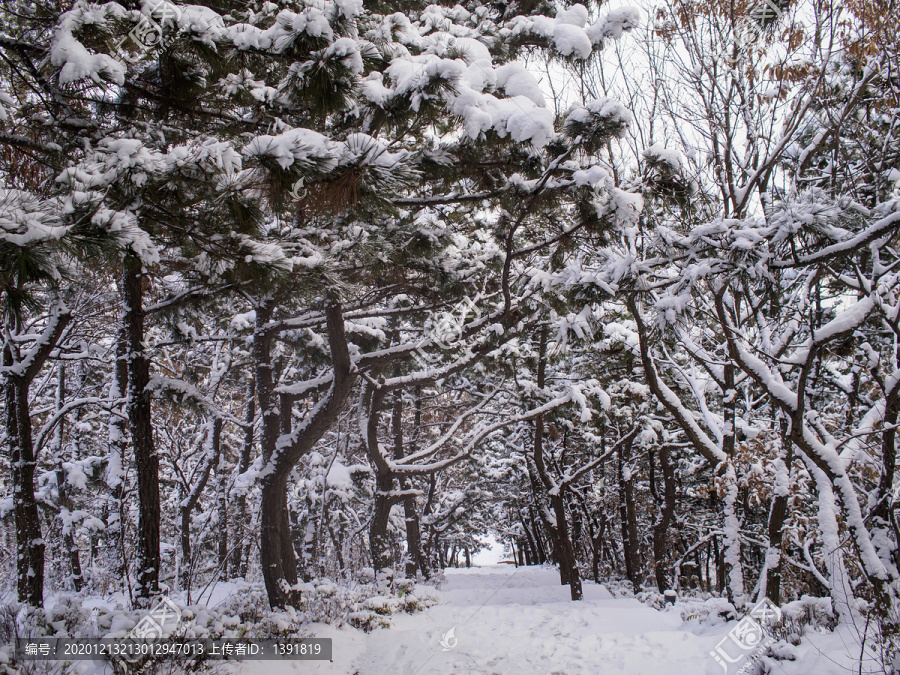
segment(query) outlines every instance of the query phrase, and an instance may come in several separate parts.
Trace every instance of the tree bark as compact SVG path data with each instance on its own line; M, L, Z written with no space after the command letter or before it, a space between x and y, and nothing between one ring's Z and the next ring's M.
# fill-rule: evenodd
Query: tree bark
M125 334L128 381L126 406L135 458L139 503L138 547L135 593L137 605L144 607L149 606L151 599L159 594L160 552L160 529L161 513L159 479L159 460L154 444L150 393L147 389L150 379L149 361L145 352L144 339L145 316L143 306L143 278L141 261L134 254L127 254L124 261L122 285L123 303L123 323Z
M576 561L574 549L569 533L566 510L562 491L559 495L551 496L551 504L557 521L555 536L557 541L559 562L562 578L562 570L565 568L572 601L580 601L583 597L582 584Z
M389 514L394 502L390 499L390 493L393 487L393 480L391 475L376 471L376 493L374 499L374 509L369 538L373 564L376 573L393 566L388 538Z
M280 416L292 414L290 410L279 411L274 402L273 366L270 355L271 333L266 325L272 314L273 303L268 302L258 307L254 340L258 402L263 419L262 448L264 467L262 473L260 522L261 528L260 551L263 576L271 607L284 607L296 604L300 601L292 587L297 584L297 566L287 505L287 484L291 472L301 457L307 453L332 425L339 415L356 380L357 371L350 358L341 308L337 302L330 302L325 309L328 338L333 363L331 388L316 404L301 426L279 440Z
M133 600L130 584L127 573L127 564L124 552L126 517L123 499L125 487L124 483L126 447L126 432L124 423L125 409L120 403L128 388L128 373L125 331L123 324L118 331L114 377L108 394L109 418L107 427L108 441L108 458L105 481L109 489L109 499L105 508L106 514L105 544L107 565L113 572L114 578L119 579L128 595Z
M65 429L65 419L61 418L57 423L53 436L51 447L57 467L56 472L56 481L60 507L68 513L72 511L72 504L67 491L66 478L62 462L62 454ZM72 583L75 591L80 592L83 587L83 578L79 551L72 533L70 524L63 523L63 546L69 560ZM60 363L57 367L57 388L55 402L56 412L60 411L64 405L66 381L64 364Z
M632 478L630 474L626 477L626 466L631 456L632 440L628 439L625 443L620 444L617 449L618 463L619 505L624 559L626 570L626 576L636 589L639 584L640 563Z
M191 533L191 518L193 511L197 505L214 467L218 464L220 451L222 424L221 418L214 418L211 422L203 443L205 457L197 481L193 487L188 486L189 492L181 503L180 508L182 562L181 577L182 587L186 590L189 600L191 596L191 582L193 574L193 563Z
M529 467L533 467L535 476L532 476L532 487L539 512L543 511L541 504L543 499L547 499L555 521L550 523L549 516L542 518L548 534L552 539L560 575L560 584L570 586L570 594L573 601L581 600L583 596L581 580L569 531L565 503L564 488L558 487L554 494L552 490L552 483L547 472L543 454L544 424L543 415L537 415L535 419L533 454ZM536 384L539 390L543 390L545 384L546 364L546 351L549 332L547 326L542 326L539 341L538 367Z
M407 494L403 499L405 528L408 554L405 573L407 578L415 578L418 569L427 578L428 572L422 553L420 524L415 495ZM402 427L402 390L396 390L392 410L392 428L394 439L394 458L399 461L404 455L404 443ZM407 476L399 475L398 484L401 491L408 492L411 488L411 482ZM417 402L415 414L415 422L414 427L418 430L420 422L420 409Z
M675 506L675 482L674 471L669 458L669 448L664 445L658 451L660 466L663 476L663 497L664 501L657 521L654 525L653 532L654 565L658 591L663 592L669 589L670 585L665 573L665 563L667 556L667 546L666 537L668 529L674 514Z
M224 464L224 456L220 453L217 465L217 500L218 520L217 524L218 530L218 566L221 578L228 579L229 549L227 484L227 477Z
M22 378L7 376L5 387L6 421L7 441L10 447L17 549L17 601L41 608L43 601L43 590L45 546L42 536L38 510L34 492L35 461L31 433L31 423L28 408L28 384ZM5 358L4 365L11 366L13 360Z
M59 342L71 318L70 310L58 304L51 314L47 327L39 339L37 348L22 362L16 343L9 341L3 346L3 363L7 371L4 385L7 441L10 453L13 494L13 507L16 533L17 559L17 597L20 602L39 608L43 603L43 590L45 547L34 489L34 477L36 466L34 451L29 401L30 386L53 350ZM17 320L14 327L19 328Z
M249 552L247 518L248 520L246 490L241 490L235 499L236 503L233 532L234 541L231 564L232 573L242 577L246 577ZM238 475L245 473L250 466L254 440L254 425L256 416L255 395L255 380L251 377L248 382L247 403L245 418L244 440L241 449L237 470Z

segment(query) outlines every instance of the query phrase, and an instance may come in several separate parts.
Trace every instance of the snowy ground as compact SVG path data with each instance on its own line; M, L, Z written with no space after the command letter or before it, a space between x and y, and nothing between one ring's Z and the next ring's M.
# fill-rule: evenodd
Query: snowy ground
M316 635L333 638L333 663L307 662L248 662L239 667L240 675L289 675L312 672L357 675L497 674L502 675L616 673L642 675L735 675L744 663L739 662L725 671L710 654L736 623L683 621L677 608L658 611L631 598L615 598L603 587L586 582L583 602L571 603L567 587L560 586L557 572L551 569L503 566L447 570L439 604L417 615L395 615L393 628L364 633L359 630L317 626ZM857 671L850 655L860 651L851 626L844 626L835 633L807 635L796 650L797 661L774 662L772 673L830 675Z

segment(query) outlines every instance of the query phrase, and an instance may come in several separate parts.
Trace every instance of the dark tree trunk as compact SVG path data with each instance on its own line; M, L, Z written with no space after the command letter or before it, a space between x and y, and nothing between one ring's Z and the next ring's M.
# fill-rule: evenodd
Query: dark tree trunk
M336 531L334 527L329 522L328 528L334 548L337 559L339 572L344 573L346 569L346 566L343 553L343 526Z
M545 564L550 558L547 551L547 547L541 534L539 526L541 523L535 512L535 507L533 502L529 507L532 525L531 532L536 548L537 564Z
M423 544L423 558L429 571L443 568L437 553L437 542L438 536L433 524L428 524L428 535ZM428 475L429 487L422 513L424 518L432 514L436 492L437 484L436 473L433 472Z
M531 565L541 564L543 561L539 560L539 557L536 544L532 534L531 529L525 522L524 517L522 517L521 521L523 528L524 535L526 546L525 550L526 560L526 564Z
M417 568L425 578L429 578L429 570L423 555L421 545L421 532L418 513L414 497L408 496L403 500L407 543L410 554L406 570L407 578L415 577ZM409 489L410 484L402 479L400 485L403 490Z
M247 571L247 563L249 556L249 549L247 519L248 521L246 490L241 490L235 499L236 504L233 531L233 548L231 565L232 573L245 578ZM245 473L250 468L254 439L254 424L256 415L255 396L255 380L251 377L248 382L247 403L245 418L244 440L242 446L237 471L238 475Z
M555 494L551 493L553 484L548 475L544 460L544 422L543 415L537 415L535 419L534 443L532 460L529 465L533 467L535 476L532 476L532 487L536 503L541 504L543 499L547 499L554 515L555 523L551 523L545 517L544 526L552 540L553 546L559 569L561 585L570 585L570 592L573 602L583 598L581 579L577 567L574 548L569 532L565 502L564 490L557 488ZM537 387L542 390L545 384L546 364L546 352L549 330L544 325L540 332L537 379Z
M374 511L369 535L373 566L376 572L392 567L392 559L388 535L389 515L393 504L390 494L393 487L393 480L391 475L376 471L376 492L374 500Z
M420 524L415 495L407 494L403 499L406 538L408 553L405 573L407 578L414 578L418 569L424 576L428 578L428 570L422 552ZM399 389L395 394L392 410L392 430L394 438L394 460L400 460L404 455L404 443L402 425L402 393ZM399 489L404 492L410 491L412 487L411 482L406 476L400 475L398 479ZM414 427L417 431L420 423L420 407L417 399Z
M189 492L181 503L180 507L182 563L181 576L182 585L187 591L188 599L191 597L190 587L193 570L193 563L191 533L191 519L192 513L199 501L213 468L218 464L221 442L222 418L214 418L207 438L203 440L205 455L197 482L193 487L187 486Z
M769 547L779 552L778 561L772 566L766 568L766 596L776 604L781 604L781 586L783 566L783 554L781 550L782 546L789 494L788 486L777 486L773 493L768 522ZM785 450L784 455L785 468L789 479L791 466L793 459L793 445L787 433L787 424L785 419L782 431L782 443Z
M605 514L601 507L599 510L599 517L594 517L591 513L586 502L584 495L580 492L576 492L577 502L580 507L587 526L587 533L590 545L591 553L591 560L592 578L595 583L599 583L600 558L601 560L603 537L605 533L607 522Z
M574 549L569 533L564 498L561 493L551 497L551 505L555 514L557 523L555 535L556 539L561 577L563 576L563 569L565 569L565 577L570 588L571 600L576 601L583 599L582 584L576 561Z
M262 490L260 518L262 527L260 555L263 565L264 579L272 607L284 607L295 604L298 600L290 587L296 585L298 580L295 555L293 549L287 499L287 474L272 477L266 483L266 489Z
M605 513L601 512L600 521L595 535L592 535L592 571L594 583L600 583L600 563L602 558L604 537L608 522Z
M21 362L16 343L7 342L3 350L3 363L7 370L4 386L7 442L9 448L13 494L13 507L16 533L17 577L17 597L20 602L36 607L43 606L43 589L45 546L42 536L38 507L34 491L34 478L36 466L32 434L29 399L30 386L53 350L59 342L72 316L65 307L57 307L35 349Z
M669 458L669 448L663 444L658 451L660 466L663 475L664 487L663 497L664 501L661 507L659 517L653 529L654 568L658 591L663 592L669 589L670 585L665 573L665 564L667 556L667 544L666 539L668 529L674 514L675 506L675 480L674 471ZM653 463L651 455L651 467Z
M72 583L75 591L80 592L84 586L83 579L83 574L80 559L79 550L75 542L70 526L63 536L63 544L69 559ZM68 496L65 484L65 474L62 465L59 464L56 472L60 503L61 507L71 510L71 502Z
M7 375L5 387L6 421L7 442L10 449L17 548L17 596L19 601L37 607L43 606L43 587L45 546L43 541L37 503L34 493L34 478L35 468L28 401L28 384L21 378ZM10 366L13 360L4 358L5 365Z
M287 484L291 472L298 462L327 431L338 417L355 382L357 374L350 358L341 309L338 303L329 303L325 309L328 340L332 358L332 385L325 398L316 404L299 429L286 436L283 444L277 444L282 414L290 420L291 410L279 411L274 400L274 376L270 353L271 329L266 325L271 317L274 303L270 302L258 307L254 340L258 403L263 420L262 449L264 465L261 487L261 526L260 549L263 576L271 607L282 607L298 604L299 599L292 588L297 582L297 566L287 502Z
M716 577L716 591L720 594L724 591L725 583L725 576L726 572L724 558L721 553L718 538L717 536L713 538L713 548L715 561Z
M224 469L224 456L220 454L217 466L217 494L218 520L217 524L218 530L218 567L220 571L221 578L228 579L229 548L228 525L227 475Z
M132 254L127 254L124 262L122 288L123 296L123 316L126 344L126 360L128 369L127 412L135 458L139 505L139 515L137 565L135 593L139 606L149 606L149 600L159 594L160 552L160 526L161 514L159 480L159 460L154 445L150 394L147 389L150 379L149 363L144 346L143 274L140 260Z
M626 466L631 457L632 439L629 438L626 442L620 444L617 451L618 461L619 505L624 557L627 577L634 587L638 588L640 567L636 517L633 490L633 483L631 475L626 476Z

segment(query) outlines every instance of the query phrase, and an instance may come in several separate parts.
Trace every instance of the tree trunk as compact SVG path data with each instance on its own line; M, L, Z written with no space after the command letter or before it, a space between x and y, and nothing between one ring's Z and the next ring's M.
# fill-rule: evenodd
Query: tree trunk
M630 471L626 466L631 456L632 441L630 437L626 442L619 445L617 450L618 462L619 504L624 559L627 577L636 590L640 582L639 575L640 571L639 550L632 478Z
M789 485L791 464L793 459L792 444L786 433L782 433L782 442L785 449L783 461L780 457L777 467L776 483L772 499L768 522L768 531L769 545L765 563L766 575L764 592L766 596L776 604L781 604L781 585L783 565L782 545L783 539L783 528L787 514L787 506L790 493Z
M535 506L532 502L529 507L532 525L531 532L536 548L537 564L545 564L550 558L547 551L547 547L538 526L541 522L535 512Z
M556 519L555 535L558 554L561 579L565 568L565 577L570 588L571 600L576 601L583 599L582 584L576 561L574 549L569 533L564 498L561 493L551 497L551 503Z
M28 400L28 384L23 378L7 375L5 386L6 424L7 441L10 449L17 548L17 601L42 608L45 546L42 536L38 509L34 491L35 460L33 450ZM4 359L4 365L11 366L13 362L11 357Z
M225 470L224 454L220 453L217 465L217 479L218 535L218 567L221 578L227 580L229 571L228 567L229 559L228 514L227 483L227 474Z
M390 511L393 505L390 495L394 483L391 475L376 471L376 493L374 499L374 511L369 535L373 566L376 573L391 567L391 555L388 537L388 528Z
M10 340L3 346L3 363L7 371L4 385L7 443L9 448L13 494L13 507L16 533L17 575L17 596L19 601L35 607L43 606L43 589L45 546L42 536L39 514L34 489L34 477L36 466L32 434L29 399L30 386L52 351L58 344L71 318L69 310L59 303L52 312L47 327L24 361L20 360L18 346ZM19 328L18 321L14 320L11 330Z
M233 548L231 564L232 573L241 577L245 577L247 572L247 561L249 557L249 551L247 519L248 519L246 489L241 489L235 499L236 503L233 532ZM255 380L251 377L248 382L247 403L245 418L244 440L242 446L237 471L238 475L243 474L249 469L254 441L254 424L256 415L255 398Z
M262 526L260 555L263 565L263 574L270 603L273 608L293 605L297 600L290 587L298 582L295 554L293 550L287 500L287 474L272 477L266 484L266 489L262 489L260 518Z
M182 564L181 575L182 586L187 592L188 601L190 602L193 571L193 563L191 533L191 517L213 469L218 464L221 441L222 422L221 418L214 418L206 432L207 436L203 441L204 453L203 465L200 469L197 481L193 487L185 486L190 490L180 505Z
M141 262L134 254L126 254L124 263L122 284L123 300L123 323L125 330L128 383L126 406L135 458L139 503L138 547L135 595L139 606L149 606L151 599L159 594L160 552L160 529L161 513L159 479L159 459L154 446L150 392L146 389L150 380L149 364L144 345L143 275Z
M271 607L283 607L297 604L299 600L291 587L297 584L297 567L287 503L287 484L291 472L300 458L312 448L337 419L355 382L357 373L350 358L340 304L330 302L325 309L329 345L333 363L331 388L309 413L300 427L284 437L284 442L279 444L280 415L286 415L290 420L291 410L279 411L274 402L273 369L270 354L271 332L266 326L272 314L273 302L268 302L257 309L256 330L254 337L254 356L256 364L257 396L263 422L262 447L264 464L261 491L261 527L260 550L263 575Z
M407 578L414 578L418 569L427 579L428 571L422 554L420 524L415 496L408 494L403 499L405 527L408 555L405 573ZM402 426L402 391L398 390L395 394L392 410L392 429L394 440L394 460L400 460L404 455L404 444ZM411 489L411 482L406 476L400 475L398 479L398 484L401 491L406 492ZM417 400L414 427L418 430L420 423L420 407Z
M570 593L573 601L581 600L583 596L581 581L576 562L574 549L569 533L563 490L558 487L555 493L551 492L552 484L546 469L543 455L544 423L543 415L537 415L535 421L533 456L529 466L534 468L536 476L532 476L532 488L539 512L543 511L540 505L544 499L549 499L549 505L553 512L555 523L549 522L549 516L543 518L545 527L552 541L558 565L561 585L570 585ZM546 351L549 332L547 326L542 326L539 341L537 380L536 384L539 390L543 390L545 384L546 362Z
M661 508L658 520L653 526L654 569L659 593L671 588L665 572L665 563L667 556L667 546L666 537L668 529L674 514L675 506L675 482L674 471L669 459L669 448L663 444L658 451L661 470L663 474L664 488L663 494L664 502Z
M109 416L107 429L108 439L108 459L105 480L110 492L110 496L106 509L105 549L108 566L115 578L120 580L132 601L132 590L128 581L125 553L126 514L123 499L124 492L125 460L127 446L125 425L123 419L126 413L125 409L119 402L124 396L128 387L128 366L126 356L127 350L124 324L119 329L114 377L108 394Z
M50 447L56 466L56 480L61 516L64 510L66 514L71 513L72 503L68 496L65 472L62 463L62 454L65 429L65 420L64 416L57 421ZM71 524L63 523L63 548L69 559L72 583L75 591L80 592L83 587L83 578L79 552L71 528ZM57 414L62 409L65 401L65 365L61 362L57 367L57 388L55 400L55 409Z

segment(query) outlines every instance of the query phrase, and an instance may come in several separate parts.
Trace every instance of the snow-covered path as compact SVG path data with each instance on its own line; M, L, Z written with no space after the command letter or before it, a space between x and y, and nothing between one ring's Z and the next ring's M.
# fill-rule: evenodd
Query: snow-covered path
M557 571L543 568L501 566L448 570L442 590L436 593L442 602L419 614L394 616L392 628L376 630L367 635L358 631L336 630L324 625L316 633L321 637L333 637L334 664L307 662L289 664L257 662L241 672L247 675L272 675L296 672L318 672L366 675L442 675L470 673L528 675L542 673L616 673L686 675L722 672L709 654L724 633L722 625L701 636L687 630L678 611L659 612L633 599L615 598L603 587L586 582L584 601L572 604L567 587L560 586ZM443 649L440 640L453 628L455 640L448 638Z
M664 667L664 673L697 675L718 638L697 636L679 629L683 625L678 612L658 612L633 599L614 599L604 587L587 583L583 602L571 603L568 588L560 586L556 570L503 567L448 571L444 593L448 603L433 607L424 616L397 617L396 626L379 640L376 633L362 658L357 661L360 675L448 673L585 673L596 672L623 673L652 673ZM452 627L457 641L454 648L444 651L439 641Z
M435 593L441 602L422 613L393 615L393 627L368 633L348 628L337 629L323 624L314 626L317 637L332 637L334 662L245 662L239 675L289 675L314 672L347 675L545 675L549 674L696 675L723 675L723 669L710 654L736 623L683 621L679 606L658 611L632 598L614 598L604 587L585 582L583 602L570 602L568 588L559 585L558 572L548 568L499 566L448 570L443 588ZM854 664L844 654L849 635L828 634L808 636L796 651L797 661L777 662L775 672L788 675L846 673ZM742 660L727 671L733 675L745 664Z

